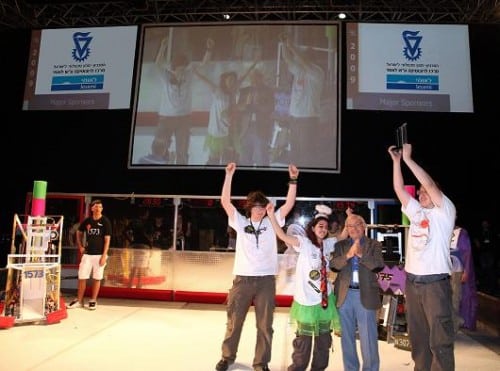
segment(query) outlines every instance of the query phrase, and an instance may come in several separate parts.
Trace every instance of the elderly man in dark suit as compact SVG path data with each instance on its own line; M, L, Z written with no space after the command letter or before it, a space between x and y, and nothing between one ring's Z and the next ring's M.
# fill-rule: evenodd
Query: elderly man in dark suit
M369 371L379 371L380 363L378 348L377 311L381 306L381 301L377 277L377 273L384 268L384 263L381 243L365 236L366 222L360 215L352 214L347 217L345 224L348 232L349 238L336 243L330 264L332 270L338 272L335 282L334 292L337 298L337 306L339 310L342 332L341 341L344 370L355 371L361 370L356 347L356 329L358 330L363 364L362 369Z

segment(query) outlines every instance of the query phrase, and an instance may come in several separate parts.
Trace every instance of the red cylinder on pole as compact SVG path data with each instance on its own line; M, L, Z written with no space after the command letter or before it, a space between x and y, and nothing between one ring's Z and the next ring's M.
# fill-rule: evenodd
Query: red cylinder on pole
M46 198L47 182L45 181L34 181L31 214L33 216L41 216L45 215Z

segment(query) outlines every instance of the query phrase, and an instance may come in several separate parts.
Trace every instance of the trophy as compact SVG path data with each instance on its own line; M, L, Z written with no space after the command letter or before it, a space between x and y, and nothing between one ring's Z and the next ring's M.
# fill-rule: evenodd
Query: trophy
M396 149L398 150L402 149L403 144L408 143L407 138L407 124L406 122L399 126L396 130Z

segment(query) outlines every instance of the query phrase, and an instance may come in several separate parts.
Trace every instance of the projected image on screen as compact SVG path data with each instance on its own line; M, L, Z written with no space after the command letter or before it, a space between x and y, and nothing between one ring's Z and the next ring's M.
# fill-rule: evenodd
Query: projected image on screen
M467 25L409 24L387 24L347 23L346 28L347 64L346 109L439 112L473 112L472 86L468 29Z
M143 28L141 55L138 65L138 80L130 149L129 168L220 168L233 161L240 167L251 169L286 169L289 163L294 163L305 171L338 172L339 133L338 104L338 26L330 24L292 25L287 24L271 25L234 24L214 26L147 26Z

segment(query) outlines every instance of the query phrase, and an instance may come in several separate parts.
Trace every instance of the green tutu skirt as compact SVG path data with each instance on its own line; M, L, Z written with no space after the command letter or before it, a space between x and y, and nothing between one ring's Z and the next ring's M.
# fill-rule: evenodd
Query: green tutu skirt
M210 136L212 135L208 135L205 137L204 148L204 149L208 150L211 157L212 156L221 156L227 148L228 147L229 141L228 136L218 137Z
M290 319L296 323L297 329L296 333L299 335L316 336L333 331L337 334L341 332L340 318L336 306L336 297L332 292L328 298L328 307L324 309L320 304L309 306L302 305L294 300L291 307L290 314Z

